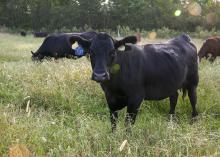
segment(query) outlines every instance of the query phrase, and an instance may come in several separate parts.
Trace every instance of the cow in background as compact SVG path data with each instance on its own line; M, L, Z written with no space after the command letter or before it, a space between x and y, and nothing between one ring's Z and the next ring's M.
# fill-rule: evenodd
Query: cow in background
M65 57L68 58L78 58L84 56L87 52L88 51L81 49L83 48L78 47L76 50L72 49L72 47L73 41L71 44L70 40L71 36L76 35L78 35L88 40L92 39L97 33L95 32L84 32L82 33L67 33L51 35L46 38L45 39L40 47L35 53L33 51L32 54L32 60L35 61L41 61L45 58L47 57L51 58L52 57L56 59ZM77 52L80 52L80 54L77 54Z
M46 32L34 32L33 35L34 33L34 37L41 38L47 37L48 35L48 33Z
M198 54L198 55L200 62L202 58L210 59L208 60L211 62L212 62L217 58L215 57L220 56L220 36L215 36L217 37L213 37L206 39L201 48Z
M20 34L20 35L24 37L28 34L24 31L21 31Z

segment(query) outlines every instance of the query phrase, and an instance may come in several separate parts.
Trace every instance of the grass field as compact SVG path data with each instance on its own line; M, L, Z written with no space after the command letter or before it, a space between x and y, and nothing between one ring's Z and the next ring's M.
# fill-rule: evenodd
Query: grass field
M85 57L78 60L61 59L58 63L53 61L50 62L46 61L40 64L33 63L30 58L31 56L30 51L38 48L43 39L36 39L31 36L23 37L1 33L0 36L0 156L5 157L9 154L14 157L13 152L17 153L26 152L25 147L30 151L33 156L77 157L122 157L159 156L163 157L174 156L220 156L220 59L212 64L203 60L199 67L200 81L198 88L198 106L199 115L196 122L191 123L191 107L188 98L183 101L180 96L176 110L177 118L175 122L168 121L169 100L157 101L147 101L143 102L131 135L126 135L124 125L125 109L119 112L119 124L116 132L113 134L110 127L109 114L103 92L98 84L90 80L91 70L89 61ZM202 41L198 39L194 39L198 49L201 47ZM165 40L158 40L154 41L144 40L145 43L154 42L159 42Z

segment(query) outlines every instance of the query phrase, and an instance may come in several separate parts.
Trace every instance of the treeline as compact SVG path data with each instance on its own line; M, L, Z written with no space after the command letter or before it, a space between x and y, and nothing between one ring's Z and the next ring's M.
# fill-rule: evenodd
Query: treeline
M127 27L133 30L147 30L158 29L164 27L175 30L182 31L194 31L198 26L210 30L214 28L216 29L220 29L220 2L217 0L0 0L0 25L5 26L9 28L40 31L52 31L64 29L72 31L82 29L108 30L116 30L120 26Z

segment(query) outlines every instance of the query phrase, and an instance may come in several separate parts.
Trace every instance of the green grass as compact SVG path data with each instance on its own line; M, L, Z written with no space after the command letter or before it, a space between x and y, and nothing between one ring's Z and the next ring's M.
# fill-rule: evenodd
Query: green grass
M31 61L30 51L37 49L42 41L42 39L35 39L30 36L24 38L18 36L7 34L0 34L0 139L0 156L7 156L9 151L10 146L17 143L26 145L29 150L36 156L55 156L72 157L78 156L99 157L108 156L112 157L119 156L163 156L220 156L220 59L212 64L206 61L202 62L199 67L200 79L198 90L198 107L199 113L198 120L192 124L190 118L191 112L191 108L188 98L184 102L180 96L176 110L177 118L177 122L168 122L169 100L157 101L145 101L142 105L135 124L132 129L132 135L126 135L124 125L125 109L119 112L119 124L116 133L111 133L108 110L103 92L98 84L90 80L91 71L90 64L86 58L75 60L61 59L58 63L45 61L41 64L36 64ZM119 149L124 140L128 141L123 150L119 152ZM196 45L200 48L203 40L195 39ZM27 104L31 105L29 111L26 111ZM156 42L148 40L144 40L145 43ZM165 40L156 40L157 43Z

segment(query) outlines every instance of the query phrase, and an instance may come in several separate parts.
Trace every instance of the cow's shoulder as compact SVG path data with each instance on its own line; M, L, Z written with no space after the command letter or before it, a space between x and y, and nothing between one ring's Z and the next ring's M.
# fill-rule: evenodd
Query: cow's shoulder
M55 39L59 37L59 35L55 34L53 34L48 36L43 40L46 41Z
M211 43L217 39L215 38L210 38L206 39L203 43L203 44L207 44Z
M143 46L141 45L139 45L127 43L126 45L125 43L125 51L139 51L143 50Z
M158 43L156 44L147 44L143 46L144 51L147 52L157 52L159 49L161 45L162 44Z
M211 37L207 38L204 42L204 44L208 44L214 42L220 42L220 37L218 36L214 37Z
M125 44L123 49L123 47L120 48L122 49L117 50L117 52L121 59L124 61L126 60L128 62L134 62L132 61L134 58L138 59L143 58L145 54L144 53L143 46L138 45L134 44Z
M216 47L216 44L220 42L220 39L218 42L218 39L214 38L209 38L205 40L204 39L202 46L206 48L212 48Z

